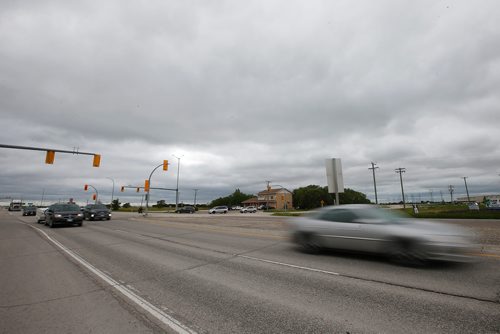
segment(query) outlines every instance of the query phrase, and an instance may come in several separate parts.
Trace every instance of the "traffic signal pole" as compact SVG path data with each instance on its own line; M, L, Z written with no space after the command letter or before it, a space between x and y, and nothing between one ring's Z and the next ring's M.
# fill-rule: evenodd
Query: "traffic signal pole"
M150 193L151 178L153 173L160 167L164 167L163 168L165 171L168 170L168 160L164 160L164 162L155 167L151 172L147 181L147 189L145 189L146 191L146 209L144 215L145 216L149 215L148 214L148 208Z
M8 145L0 144L0 148L20 149L25 150L46 151L46 161L45 159L46 164L53 164L55 156L55 152L63 153L67 153L81 155L91 155L94 157L93 162L93 167L99 167L100 163L101 155L99 154L88 152L80 152L77 150L72 151L66 150L62 150L47 148L32 147L12 145Z

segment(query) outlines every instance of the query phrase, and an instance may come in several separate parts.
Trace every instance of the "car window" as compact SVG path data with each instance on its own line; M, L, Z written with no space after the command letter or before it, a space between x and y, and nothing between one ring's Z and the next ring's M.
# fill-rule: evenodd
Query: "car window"
M320 219L323 220L335 222L343 222L348 223L352 222L357 218L355 214L352 212L348 210L338 209L333 209L335 210L330 210L325 212L321 214Z
M79 211L80 209L77 205L71 204L58 204L51 207L51 210L56 211Z
M362 219L370 219L376 221L380 221L386 223L405 223L408 217L402 215L397 212L385 209L373 208L364 209L356 210L356 214Z

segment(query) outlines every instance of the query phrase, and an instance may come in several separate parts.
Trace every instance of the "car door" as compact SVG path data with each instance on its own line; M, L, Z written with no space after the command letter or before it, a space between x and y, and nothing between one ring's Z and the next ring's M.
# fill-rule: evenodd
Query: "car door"
M333 209L323 213L319 218L321 222L318 226L318 234L323 245L327 247L341 249L352 250L356 249L357 246L360 228L360 224L355 221L357 217L351 210L345 209Z

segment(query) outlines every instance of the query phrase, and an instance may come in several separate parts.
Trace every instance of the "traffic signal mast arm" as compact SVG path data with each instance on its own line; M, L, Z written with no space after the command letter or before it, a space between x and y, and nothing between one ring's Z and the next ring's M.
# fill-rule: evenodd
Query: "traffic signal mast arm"
M48 148L30 147L23 146L9 145L0 144L0 148L4 148L19 149L28 150L45 151L47 152L46 157L46 164L53 164L55 156L55 152L63 153L67 153L81 155L91 155L94 157L93 162L93 167L99 167L100 163L100 158L101 158L100 154L93 153L89 152L80 152L76 150L72 151L66 150L60 150Z
M150 189L157 190L161 190L176 191L176 189L169 188L153 187L148 188ZM128 188L135 189L139 188L140 189L144 189L144 187L142 186L132 186L128 185L130 186L122 186L123 189L128 189ZM125 190L121 191L123 192Z

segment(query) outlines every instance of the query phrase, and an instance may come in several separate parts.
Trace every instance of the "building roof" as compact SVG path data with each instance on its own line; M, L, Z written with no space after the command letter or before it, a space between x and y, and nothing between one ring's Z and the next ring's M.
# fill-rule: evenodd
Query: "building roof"
M285 191L290 193L292 192L285 188L280 188L276 189L271 189L262 191L257 194L260 196L265 195L269 195L279 193Z
M253 197L253 198L248 199L240 203L244 204L248 204L253 203L259 202L258 201L257 197Z

